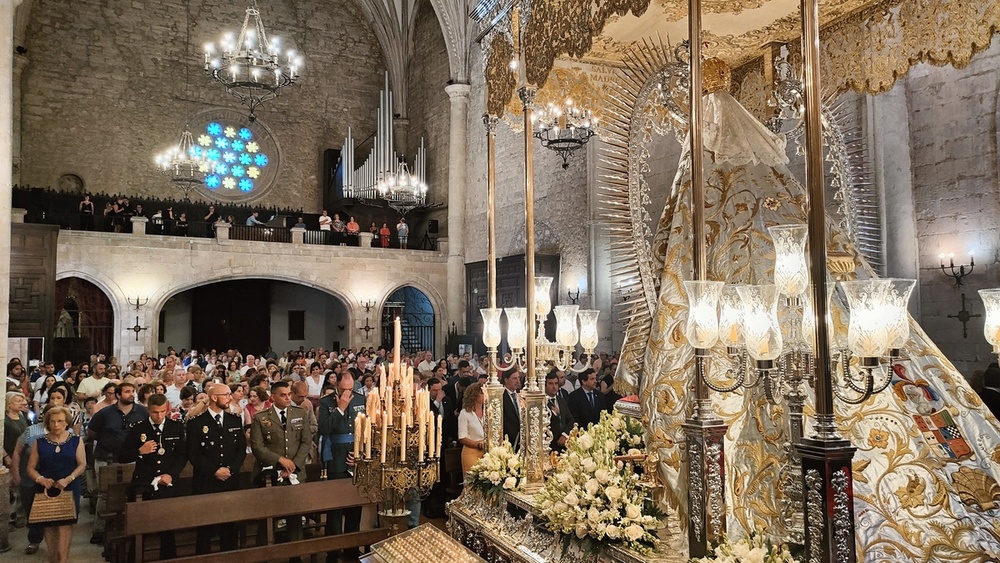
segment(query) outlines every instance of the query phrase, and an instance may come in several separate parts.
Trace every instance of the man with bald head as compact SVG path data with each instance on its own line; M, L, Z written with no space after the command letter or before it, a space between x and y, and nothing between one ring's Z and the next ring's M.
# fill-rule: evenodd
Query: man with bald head
M318 423L313 404L308 397L308 384L304 381L296 381L291 383L292 404L300 407L305 410L305 423L310 429L310 434L313 439L313 444L306 463L310 463L318 459L317 453L318 433Z

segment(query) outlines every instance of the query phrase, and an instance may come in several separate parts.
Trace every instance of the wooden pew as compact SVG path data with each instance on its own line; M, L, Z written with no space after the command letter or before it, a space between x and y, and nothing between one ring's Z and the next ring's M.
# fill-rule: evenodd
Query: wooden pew
M140 562L144 560L143 548L144 536L168 530L180 530L209 525L235 525L249 521L266 521L266 544L233 551L183 557L170 560L176 562L247 562L280 559L370 545L388 537L389 530L384 528L334 536L312 538L278 544L274 544L273 521L283 518L369 504L369 500L361 496L351 481L345 480L320 481L291 486L270 487L127 503L125 507L124 537L135 538L135 561ZM220 507L239 507L239 509L220 510Z

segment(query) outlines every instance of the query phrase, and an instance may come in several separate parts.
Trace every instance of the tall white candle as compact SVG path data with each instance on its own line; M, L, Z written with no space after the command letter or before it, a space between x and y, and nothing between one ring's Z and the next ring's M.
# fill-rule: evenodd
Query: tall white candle
M387 387L385 394L385 406L384 415L387 420L388 426L392 427L393 407L392 400L393 398L392 387Z
M363 438L361 428L362 428L361 423L362 423L361 416L356 416L354 420L354 433L353 454L355 459L358 459L360 453L361 445L361 441Z
M382 422L382 429L380 447L380 460L383 465L386 461L387 439L388 435L387 428L388 418L383 413Z
M365 422L365 458L370 460L371 456L372 432L372 421L370 417L366 417Z
M440 458L442 443L442 434L443 416L438 414L437 423L437 437L435 450Z
M393 344L394 342L393 355L393 363L398 369L400 365L401 343L401 322L399 317L394 318L394 337Z
M404 412L401 417L401 423L400 434L401 438L400 447L400 462L406 462L407 438L408 414Z

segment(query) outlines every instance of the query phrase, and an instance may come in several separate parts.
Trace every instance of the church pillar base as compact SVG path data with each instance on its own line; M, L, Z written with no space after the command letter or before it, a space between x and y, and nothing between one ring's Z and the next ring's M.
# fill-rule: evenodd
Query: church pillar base
M802 438L795 445L796 451L801 458L803 486L806 552L806 562L852 563L856 561L852 469L852 459L856 449L848 441L841 439Z

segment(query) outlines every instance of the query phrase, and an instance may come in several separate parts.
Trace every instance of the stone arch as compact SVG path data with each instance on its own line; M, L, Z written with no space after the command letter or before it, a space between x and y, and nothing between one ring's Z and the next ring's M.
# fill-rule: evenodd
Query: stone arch
M99 284L79 275L61 276L56 282L54 299L56 316L54 332L45 336L51 340L51 356L59 361L68 359L76 363L86 360L93 353L103 353L110 357L118 354L121 339L119 317L115 314L116 302L113 294Z
M442 350L445 343L444 339L448 329L444 325L446 319L444 301L440 295L419 283L415 283L411 282L402 282L394 285L381 299L378 316L380 329L386 312L385 307L391 297L398 292L405 289L411 289L417 291L428 301L433 317L433 347L435 355L439 355L438 350ZM383 345L387 342L391 343L392 337L391 331L387 331L380 334ZM404 347L409 352L415 351L408 349L404 342Z

